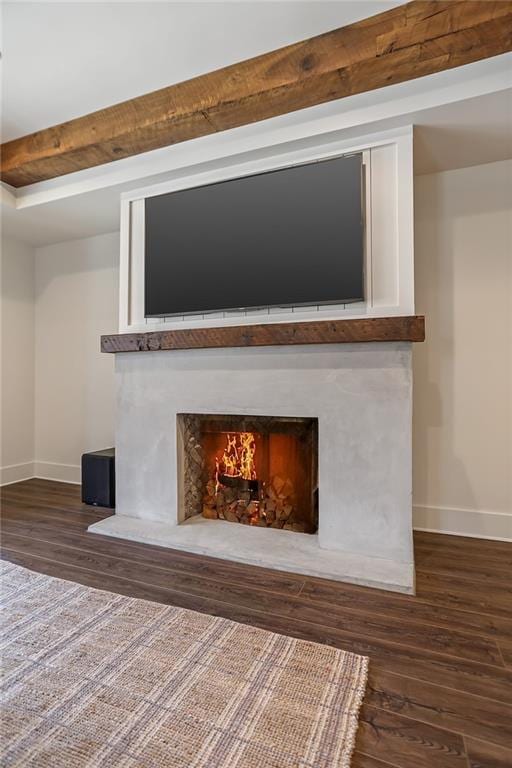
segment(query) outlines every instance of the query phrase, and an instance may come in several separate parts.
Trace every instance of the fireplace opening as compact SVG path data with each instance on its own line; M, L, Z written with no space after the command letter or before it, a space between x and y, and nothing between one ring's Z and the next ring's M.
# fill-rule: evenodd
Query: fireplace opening
M178 464L180 497L185 519L198 515L211 520L223 520L234 523L314 534L318 527L318 421L312 418L183 414L178 414Z

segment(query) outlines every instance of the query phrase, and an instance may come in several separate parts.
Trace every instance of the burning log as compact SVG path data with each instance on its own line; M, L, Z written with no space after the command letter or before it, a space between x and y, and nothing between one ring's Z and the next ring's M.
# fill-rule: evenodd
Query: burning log
M259 488L259 483L257 479L246 479L242 477L219 474L218 479L219 483L227 487L236 489L239 491L247 491L257 493Z
M203 500L203 516L209 519L218 519L250 525L304 531L306 525L297 518L297 506L294 486L290 478L273 475L266 484L257 478L255 459L256 443L255 436L251 432L227 433L227 443L222 456L215 457L215 474L206 482Z

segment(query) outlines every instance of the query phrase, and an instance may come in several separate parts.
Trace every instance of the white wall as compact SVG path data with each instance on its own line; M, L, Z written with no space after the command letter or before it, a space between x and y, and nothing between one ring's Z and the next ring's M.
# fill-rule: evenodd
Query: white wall
M0 277L1 305L1 437L0 484L17 481L33 475L34 440L34 253L32 248L24 244L3 238L2 243Z
M512 537L512 160L415 178L416 225L416 311L426 315L426 344L416 345L414 352L414 479L415 527L497 537Z
M118 319L118 271L119 237L117 232L36 249L35 258L35 472L37 476L78 482L80 478L80 460L82 452L114 446L114 356L100 354L100 334L116 332Z

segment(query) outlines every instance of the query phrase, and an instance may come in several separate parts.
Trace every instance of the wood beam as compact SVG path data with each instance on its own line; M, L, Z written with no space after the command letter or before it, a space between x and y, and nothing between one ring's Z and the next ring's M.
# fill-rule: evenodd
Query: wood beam
M8 142L1 146L0 179L15 187L31 184L180 142L247 124L333 100L413 79L497 55L512 50L512 0L414 0L383 13L330 32L159 90Z

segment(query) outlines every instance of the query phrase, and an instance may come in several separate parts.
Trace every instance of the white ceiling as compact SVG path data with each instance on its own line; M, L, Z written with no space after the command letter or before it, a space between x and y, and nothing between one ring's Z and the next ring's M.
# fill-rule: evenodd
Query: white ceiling
M505 90L447 105L415 115L412 121L415 126L414 147L415 171L417 175L450 170L512 158L512 89Z
M50 3L2 2L3 31L2 116L2 141L6 141L148 92L370 16L401 3L364 0L343 0L327 2L254 2L148 2Z

